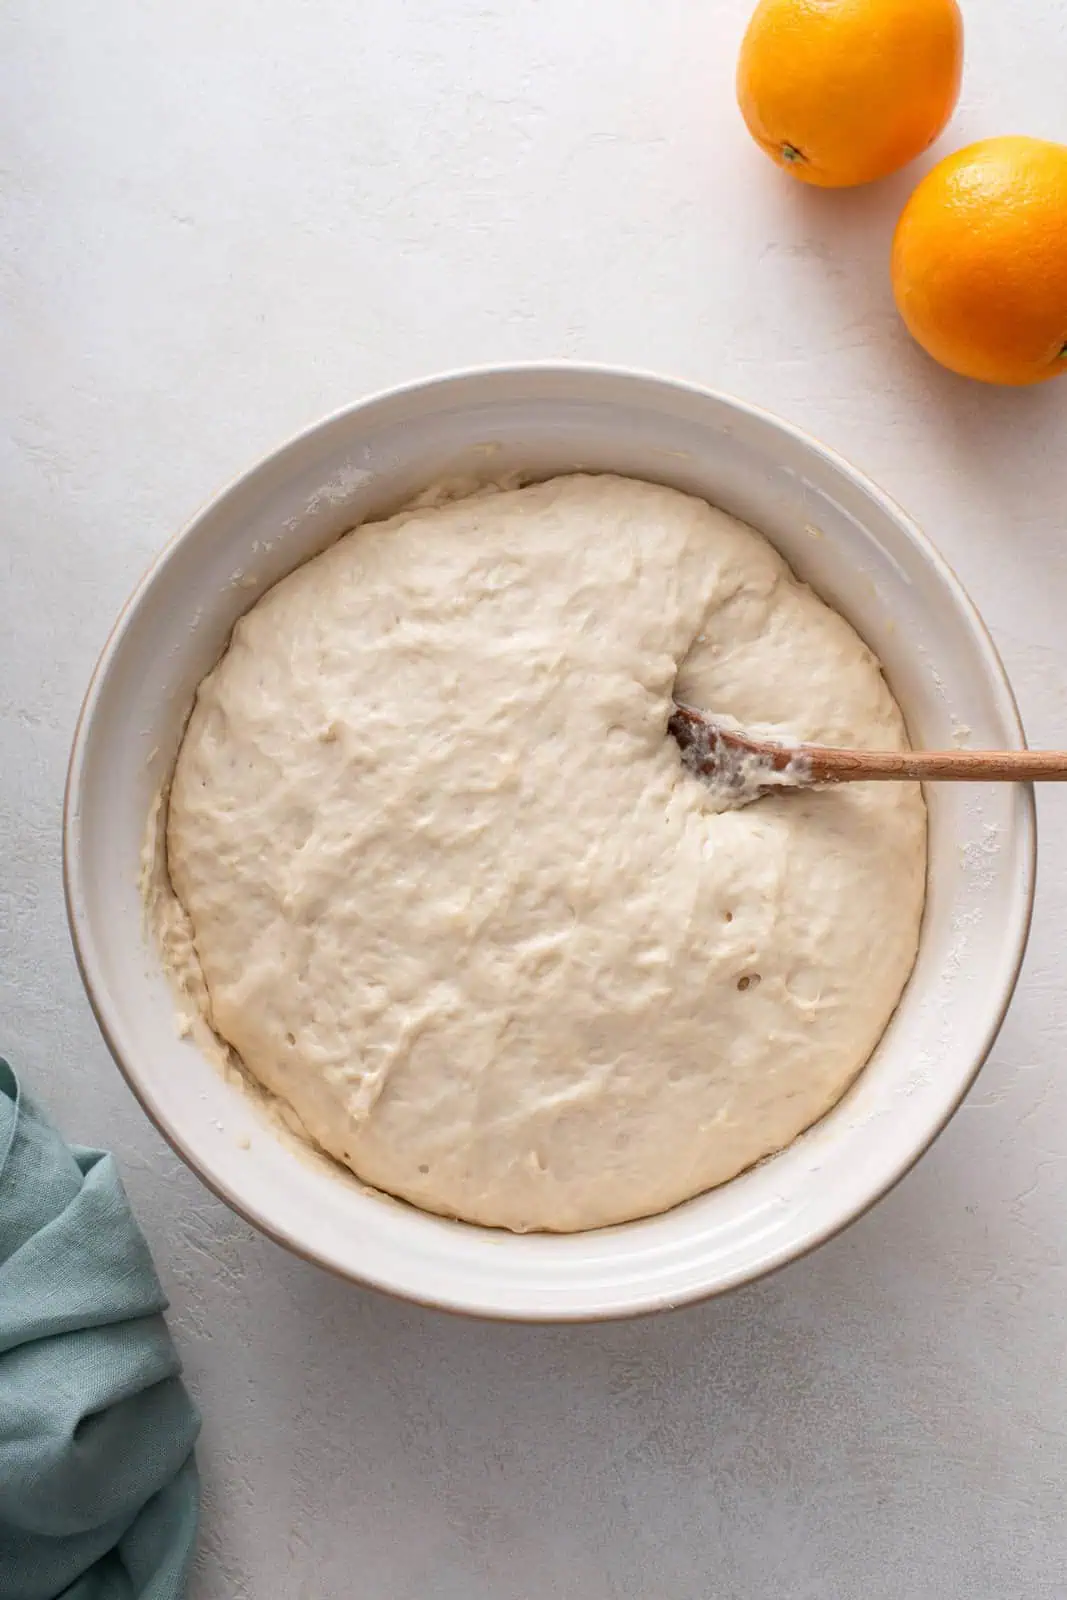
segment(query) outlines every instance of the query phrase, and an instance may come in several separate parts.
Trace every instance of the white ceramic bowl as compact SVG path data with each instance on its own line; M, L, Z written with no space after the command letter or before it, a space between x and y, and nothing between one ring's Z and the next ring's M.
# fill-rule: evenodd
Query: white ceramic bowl
M828 449L774 418L726 397L637 374L569 365L475 371L416 384L343 411L290 442L225 491L163 553L128 604L103 652L87 694L72 752L65 813L65 875L70 923L84 980L108 1045L146 1111L179 1154L221 1198L277 1241L343 1275L431 1305L488 1316L534 1320L597 1319L674 1306L752 1280L823 1242L883 1195L933 1141L969 1087L992 1044L1012 994L1028 934L1035 869L1035 816L1029 788L940 786L929 792L929 890L917 968L876 1054L848 1095L821 1123L772 1160L665 1215L585 1235L517 1237L432 1217L367 1192L303 1159L270 1133L248 1101L176 1032L172 996L143 930L137 868L150 802L170 770L196 686L222 653L235 620L274 582L363 518L389 512L435 478L520 469L542 477L577 468L627 473L700 494L765 531L801 576L851 620L881 658L917 744L1017 747L1024 741L1012 693L987 632L950 570L904 513Z

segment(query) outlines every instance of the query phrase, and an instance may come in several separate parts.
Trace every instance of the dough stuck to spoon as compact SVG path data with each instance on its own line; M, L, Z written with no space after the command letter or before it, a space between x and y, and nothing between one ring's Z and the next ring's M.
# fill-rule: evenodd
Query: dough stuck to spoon
M727 718L710 716L684 704L675 704L667 728L678 744L684 767L707 782L728 806L742 806L772 791L812 786L812 763L802 749L789 747L780 740L776 743L757 741L738 726L730 726Z

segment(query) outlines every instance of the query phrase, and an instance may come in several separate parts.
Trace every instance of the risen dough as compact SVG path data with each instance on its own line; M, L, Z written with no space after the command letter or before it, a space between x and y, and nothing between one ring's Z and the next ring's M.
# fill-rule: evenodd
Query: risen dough
M894 1009L913 962L924 894L926 813L917 787L885 783L771 797L721 813L665 731L672 695L765 728L820 741L899 748L905 731L875 659L848 625L796 581L763 537L693 497L620 477L570 476L519 490L491 492L361 527L279 584L237 625L229 650L201 687L174 774L167 834L170 878L190 921L215 1028L261 1082L295 1109L311 1138L372 1185L433 1211L511 1229L579 1230L652 1214L721 1182L786 1144L833 1105L866 1061Z

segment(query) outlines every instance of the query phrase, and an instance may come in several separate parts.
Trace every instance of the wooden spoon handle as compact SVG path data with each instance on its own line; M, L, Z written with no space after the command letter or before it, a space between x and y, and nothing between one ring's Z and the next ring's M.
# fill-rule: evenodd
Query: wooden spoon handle
M1067 751L1020 751L990 752L963 750L880 752L802 746L800 751L810 763L811 782L833 782L910 779L924 781L1067 781Z

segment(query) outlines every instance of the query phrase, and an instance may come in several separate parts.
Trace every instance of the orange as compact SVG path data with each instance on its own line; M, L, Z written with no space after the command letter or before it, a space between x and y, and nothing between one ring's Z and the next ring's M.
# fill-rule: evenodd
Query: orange
M1067 145L1014 135L985 140L953 154L932 170L917 186L898 223L892 251L892 279L897 305L909 330L930 355L959 374L992 383L1026 385L1067 373Z
M931 144L947 123L958 98L962 70L963 26L957 0L762 0L751 18L741 49L737 77L738 102L750 133L773 160L804 182L825 187L850 186L881 178L909 162Z

